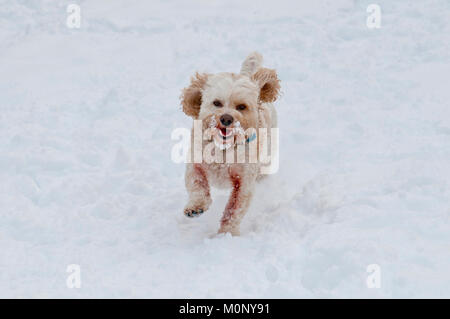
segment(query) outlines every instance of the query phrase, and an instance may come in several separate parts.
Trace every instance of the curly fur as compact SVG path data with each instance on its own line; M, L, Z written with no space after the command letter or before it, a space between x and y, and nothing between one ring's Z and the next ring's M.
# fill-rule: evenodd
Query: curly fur
M262 102L274 102L277 98L279 94L280 88L280 82L278 78L275 70L266 68L262 68L252 75L252 79L257 82L261 90L259 98Z
M208 76L207 74L200 74L197 72L191 79L191 83L189 87L185 88L182 93L181 98L182 102L181 102L183 110L188 116L192 116L193 118L197 118L199 113L202 100L202 90L207 80Z
M232 116L235 124L238 120L244 130L250 129L271 128L276 126L276 114L272 103L277 99L280 89L280 82L275 71L261 67L262 57L259 53L254 52L248 56L242 64L240 73L196 74L191 79L190 85L183 90L181 97L182 110L194 119L202 120L204 130L211 121L220 122L220 117L225 114ZM231 194L223 213L219 232L223 233L227 232L238 236L240 223L250 204L256 182L259 176L260 164L248 162L242 163L220 163L204 161L200 163L188 163L186 168L185 183L189 198L183 212L190 217L199 215L208 210L212 201L210 191L210 186L231 188ZM243 104L247 107L242 110L237 107ZM220 107L214 104L220 100Z

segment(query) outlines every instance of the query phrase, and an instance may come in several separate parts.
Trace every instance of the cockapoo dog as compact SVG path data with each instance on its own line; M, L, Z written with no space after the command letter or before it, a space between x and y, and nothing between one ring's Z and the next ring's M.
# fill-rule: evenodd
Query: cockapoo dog
M200 152L202 160L192 160L192 153L187 165L185 177L185 183L189 196L188 202L184 209L184 214L189 217L198 216L207 211L211 204L210 186L231 188L231 193L222 218L219 233L230 233L234 235L239 235L239 225L249 206L256 182L261 176L261 168L263 164L260 160L252 161L249 154L251 154L250 145L256 145L257 155L260 150L262 138L261 128L266 129L270 141L270 131L277 126L276 113L272 103L279 97L280 83L275 70L262 68L262 56L258 53L254 52L247 57L243 63L239 74L234 73L202 74L197 73L191 79L190 85L182 91L181 100L183 111L194 119L200 121L201 135L200 148L194 145L194 136L195 120L191 142L191 150ZM237 151L239 147L245 152L244 160L234 160L233 154L231 162L226 152ZM205 160L204 153L227 159L222 162ZM207 150L206 145L211 140L213 147ZM209 133L205 134L208 129Z

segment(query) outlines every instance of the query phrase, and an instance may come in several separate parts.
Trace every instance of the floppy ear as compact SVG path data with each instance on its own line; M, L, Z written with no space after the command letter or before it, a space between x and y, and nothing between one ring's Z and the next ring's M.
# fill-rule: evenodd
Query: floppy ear
M199 113L202 100L202 90L207 80L208 74L202 74L196 73L191 79L191 83L189 87L184 88L181 95L181 102L183 109L184 113L196 119Z
M260 91L259 98L261 102L274 102L278 98L280 89L280 81L278 78L275 70L266 68L260 68L254 75L253 73L252 79L259 85Z

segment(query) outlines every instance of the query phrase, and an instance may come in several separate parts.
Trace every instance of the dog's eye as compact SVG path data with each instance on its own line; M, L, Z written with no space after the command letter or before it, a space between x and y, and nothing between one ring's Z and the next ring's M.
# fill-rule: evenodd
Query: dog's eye
M217 100L216 100L212 103L217 107L222 107L223 106L221 102Z
M236 106L236 109L242 111L240 110L245 110L246 109L246 105L242 104L240 104Z

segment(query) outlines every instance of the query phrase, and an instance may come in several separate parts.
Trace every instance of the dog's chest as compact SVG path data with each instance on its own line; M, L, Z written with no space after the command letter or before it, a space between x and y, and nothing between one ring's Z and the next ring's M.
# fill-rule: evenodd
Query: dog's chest
M227 188L231 187L232 183L232 177L237 175L244 179L258 176L259 166L255 164L241 164L233 163L235 164L219 163L205 164L208 178L210 185L219 188Z
M220 188L224 188L229 187L231 186L230 173L230 164L222 163L210 163L212 164L207 164L207 173L209 182L211 186L214 186Z

